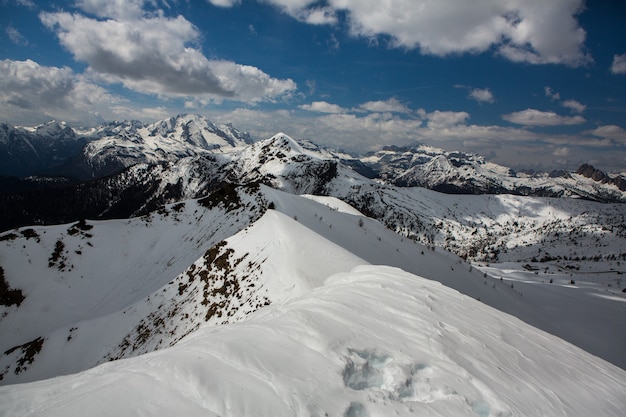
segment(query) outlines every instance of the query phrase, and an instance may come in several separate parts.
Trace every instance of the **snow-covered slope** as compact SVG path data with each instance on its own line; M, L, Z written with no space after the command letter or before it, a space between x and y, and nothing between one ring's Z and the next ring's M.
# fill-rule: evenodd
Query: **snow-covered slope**
M562 261L563 268L567 264L580 266L581 261L608 261L610 268L622 271L616 261L626 261L624 249L626 245L626 207L622 204L605 204L596 202L563 198L530 197L509 195L453 195L440 193L422 188L402 188L355 180L351 178L338 177L328 185L329 194L344 200L371 217L376 218L393 230L427 245L443 247L468 260L488 262L509 261L521 261L530 262L534 257L538 261L544 258L548 261Z
M119 356L115 348L138 321L144 318L158 306L143 308L136 316L125 310L138 303L151 305L149 296L162 288L214 245L247 226L265 211L267 203L250 186L220 192L201 200L178 203L141 218L100 222L83 222L57 226L25 228L1 235L0 263L5 288L21 293L23 299L18 302L1 303L0 337L0 374L7 382L38 379L87 368L106 358ZM33 367L27 348L37 346L39 339L47 342L37 349L51 360L36 361Z
M5 415L40 416L116 415L257 416L331 415L352 417L385 415L480 416L548 415L553 416L621 416L626 404L623 388L626 372L564 342L434 282L388 267L360 266L347 273L330 275L322 286L290 301L265 307L241 323L218 327L204 326L172 348L127 360L112 362L79 374L34 383L0 388L0 412Z
M304 206L293 207L295 200L288 204L284 203L287 194L281 194L281 198L273 197L277 208L328 239L351 251L372 264L391 265L421 276L435 280L542 329L550 332L614 363L626 368L626 359L621 352L626 348L626 339L618 336L614 330L626 331L622 319L626 297L621 279L622 269L619 261L603 258L598 261L593 259L574 261L556 259L532 264L542 266L541 271L528 271L523 268L524 263L487 264L490 268L480 268L433 246L427 247L390 231L383 224L367 218L347 217L328 208L325 213L316 209L312 212ZM445 213L446 198L461 198L457 196L444 195L427 190L417 190L421 192L409 199L407 195L380 195L382 205L371 205L393 215L394 210L412 208L414 215L430 205L434 213L424 212L424 218L429 215L440 216ZM594 230L596 224L591 215L588 224L579 225L580 241L594 246L600 232L605 246L597 248L609 257L618 252L626 237L616 229L612 231ZM561 212L562 225L551 219L555 208L550 205L553 201L562 202L569 200L540 199L529 207L537 210L535 221L545 221L556 230L568 224L569 218ZM572 243L559 245L558 236L554 236L549 244L538 239L533 247L548 250L562 258L564 254L581 248ZM507 224L505 212L512 216L519 214L505 198L501 203L491 205L491 210L504 218L494 220L494 230L499 223ZM459 217L464 212L480 214L483 207L469 202L467 207L461 207L458 212ZM400 212L395 221L408 219L411 212ZM590 209L606 207L598 203L586 202ZM587 217L582 206L579 221L586 222ZM488 201L489 196L475 196L477 202ZM332 199L327 204L332 208L337 200ZM579 270L573 270L566 265L577 265ZM525 202L526 197L511 197ZM472 236L472 231L467 231L468 241ZM620 205L615 205L614 210L620 210ZM442 198L439 205L432 204ZM502 235L509 233L503 228ZM521 249L530 249L520 244ZM550 241L546 232L545 239Z
M222 325L243 320L251 313L268 304L281 304L319 287L328 276L364 264L390 265L446 285L570 341L614 363L621 364L624 341L614 338L622 328L623 299L617 294L609 295L601 285L586 284L581 276L579 291L567 285L540 286L515 280L515 287L495 274L486 274L450 254L434 251L387 229L383 224L364 217L341 201L330 197L299 197L260 185L236 189L224 187L206 199L175 204L144 218L24 229L1 235L0 260L8 290L20 292L25 299L4 308L0 333L14 336L0 340L0 362L4 383L23 382L80 371L112 359L127 358L173 345L202 325ZM254 222L269 207L275 208Z

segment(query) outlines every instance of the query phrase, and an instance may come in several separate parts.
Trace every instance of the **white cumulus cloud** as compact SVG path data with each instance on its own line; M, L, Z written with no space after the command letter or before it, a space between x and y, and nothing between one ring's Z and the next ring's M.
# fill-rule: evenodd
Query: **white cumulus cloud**
M571 110L576 113L583 113L585 110L587 106L575 100L566 100L561 102L562 106Z
M470 91L469 97L479 102L490 103L494 103L495 99L493 94L489 89L485 89L475 88Z
M460 125L465 123L470 116L468 112L441 111L437 110L430 113L425 114L425 117L428 121L427 126L430 128L442 128Z
M605 125L597 127L596 129L584 132L586 133L603 139L609 139L626 144L626 130L620 126L614 125Z
M419 48L423 53L441 56L459 53L480 53L495 48L503 56L512 61L536 64L555 63L577 66L590 62L591 58L585 51L584 45L586 33L579 25L576 17L584 5L584 0L510 0L506 1L478 0L471 1L443 0L434 1L426 0L328 0L324 11L325 19L315 19L314 23L334 23L339 21L336 17L338 12L345 12L351 33L356 36L375 38L383 34L390 38L392 47ZM262 0L278 7L286 13L302 21L307 21L308 17L320 10L319 0Z
M126 87L137 92L171 96L205 96L216 100L229 99L248 102L272 100L294 91L298 86L290 79L281 80L271 77L258 68L221 60L209 60L193 45L200 39L200 33L194 25L183 17L169 18L160 13L149 15L141 11L142 1L138 0L127 2L119 0L109 3L102 0L83 0L78 5L84 10L109 19L94 19L84 15L61 12L40 14L41 21L56 33L64 47L68 49L78 61L86 62L89 66L88 71L93 77L111 83L121 83Z
M620 54L622 55L615 54L617 55L614 55L612 64L610 69L613 74L626 74L626 54Z
M113 115L110 111L111 107L123 104L122 99L112 95L99 86L88 81L83 77L74 73L70 68L63 68L42 66L31 60L22 61L2 60L0 64L0 119L23 124L39 123L54 119L79 122L100 122Z
M241 2L241 0L206 0L210 3L216 6L223 7L231 7Z
M407 105L401 102L395 98L391 98L387 100L368 101L364 103L359 106L360 109L366 110L372 112L385 112L408 113L412 112Z
M405 104L395 98L391 98L386 100L369 101L361 104L355 108L349 109L324 101L315 101L310 104L306 104L298 106L301 109L314 112L334 114L342 113L357 112L386 113L401 113L408 114L413 111Z
M315 101L310 104L306 104L298 106L301 109L308 111L322 113L327 113L331 114L336 113L344 113L348 110L341 107L341 106L323 101Z
M506 114L502 116L503 119L512 123L528 126L551 126L574 125L583 123L587 120L580 116L574 116L572 117L559 115L551 111L542 111L534 109L527 109L525 110Z

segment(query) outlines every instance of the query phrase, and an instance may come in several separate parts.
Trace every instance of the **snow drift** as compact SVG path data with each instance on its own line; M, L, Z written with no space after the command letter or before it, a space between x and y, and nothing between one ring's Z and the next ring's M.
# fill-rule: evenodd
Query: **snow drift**
M432 281L384 266L360 266L347 273L332 274L321 287L293 300L261 309L243 322L219 327L202 327L174 347L135 358L112 362L81 373L34 383L0 388L0 413L4 415L45 416L121 415L258 416L330 415L351 417L388 415L477 416L549 415L554 416L621 416L626 404L623 388L626 372L524 323Z

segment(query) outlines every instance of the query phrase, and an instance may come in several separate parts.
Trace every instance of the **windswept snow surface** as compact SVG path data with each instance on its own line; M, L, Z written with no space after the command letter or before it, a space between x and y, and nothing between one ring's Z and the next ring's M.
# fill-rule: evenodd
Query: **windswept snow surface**
M0 369L4 384L27 382L80 371L112 359L128 358L172 346L202 325L220 325L239 322L266 304L279 304L303 296L323 283L328 276L365 264L394 266L428 279L435 280L564 339L625 369L624 296L580 279L575 287L563 279L551 284L523 279L492 267L483 272L450 253L431 249L388 230L383 224L363 216L332 197L300 197L262 186L237 192L243 205L233 210L221 204L210 209L195 201L172 205L144 218L86 223L89 230L78 229L76 225L52 226L35 228L38 238L22 236L30 229L20 229L14 239L6 239L0 247L0 260L9 288L22 290L26 298L19 306L3 307L0 331L0 353ZM33 356L33 362L19 365L29 348L12 349L41 338L41 351ZM65 243L57 260L50 265L58 241ZM256 220L267 206L275 207Z
M78 374L28 384L0 387L0 414L10 416L108 416L112 415L259 416L416 416L622 416L626 405L626 372L563 341L433 281L385 266L358 266L350 272L329 276L322 286L288 302L271 305L249 316L244 322L216 327L204 326L172 348L126 360L115 361Z

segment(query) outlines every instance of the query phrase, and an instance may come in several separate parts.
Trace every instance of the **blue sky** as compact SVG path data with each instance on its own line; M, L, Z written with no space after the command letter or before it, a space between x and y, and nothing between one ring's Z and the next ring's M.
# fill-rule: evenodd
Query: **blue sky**
M496 162L515 168L572 169L585 162L607 171L626 170L626 7L622 1L542 0L440 0L436 2L421 0L95 0L58 1L0 0L0 120L31 126L53 119L86 126L108 120L137 119L147 122L182 113L199 113L218 123L230 122L259 140L280 131L337 148L361 152L392 144L424 143L445 149L477 152Z

